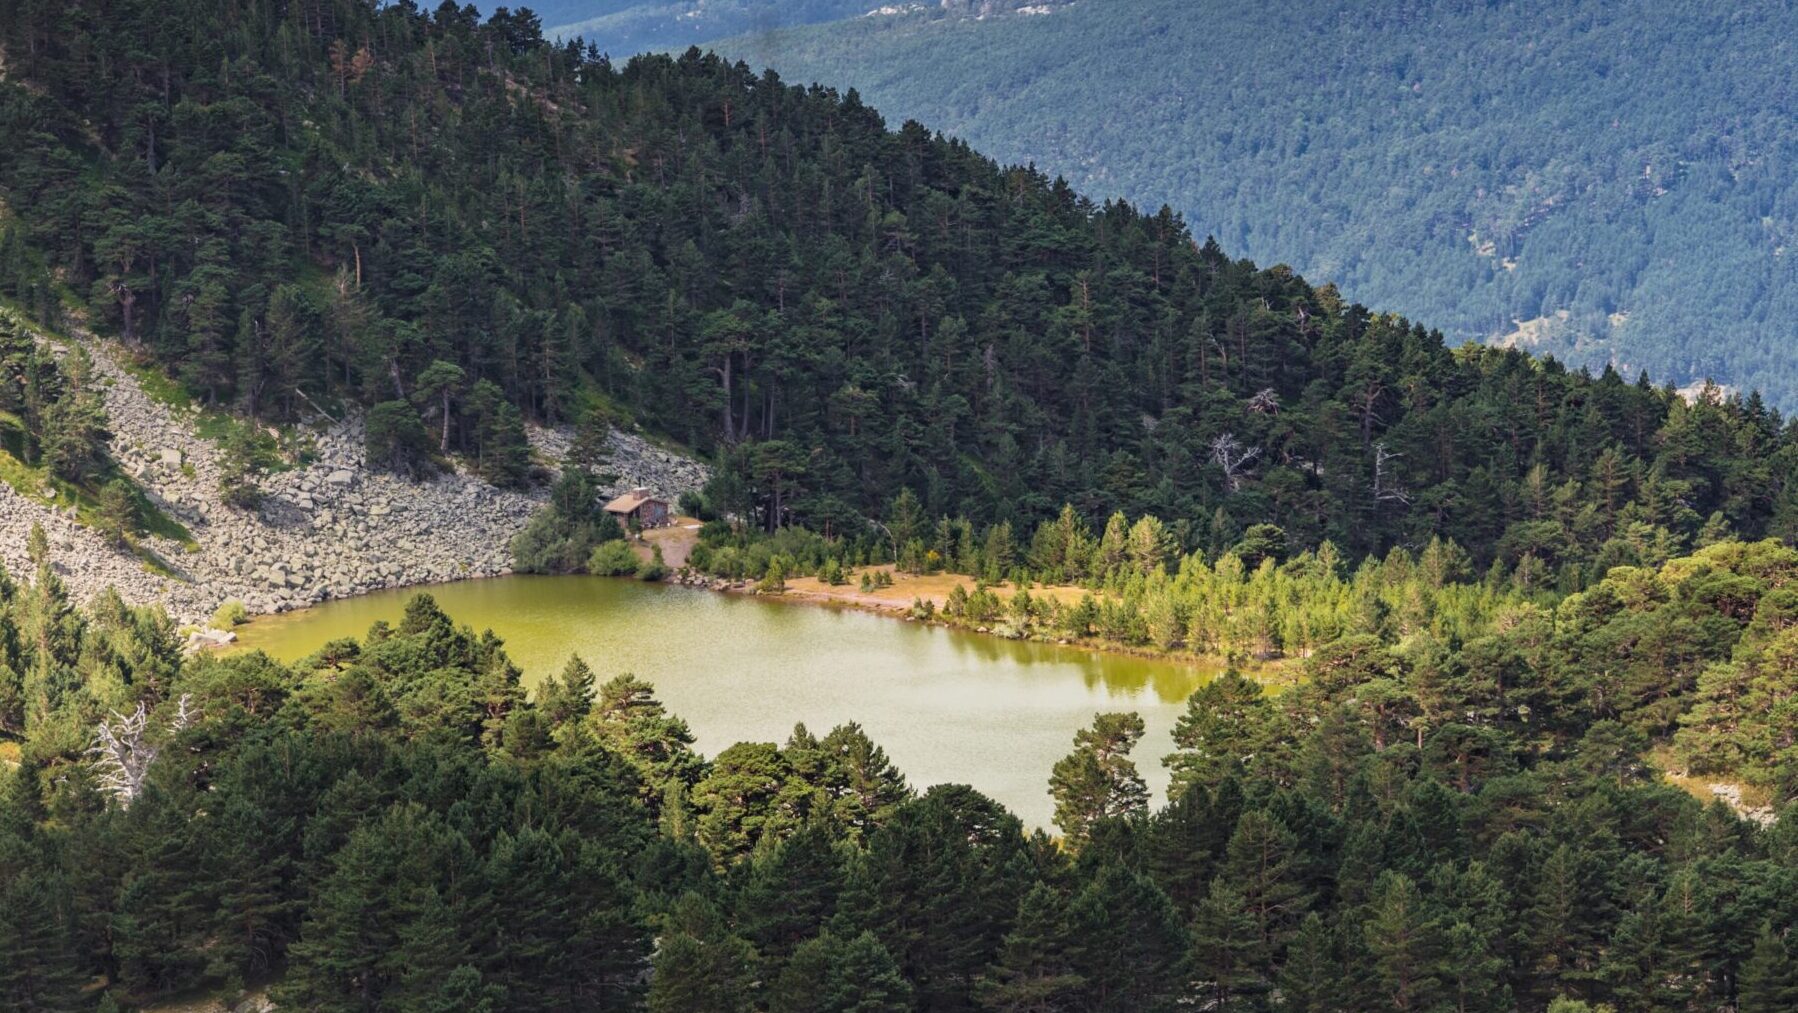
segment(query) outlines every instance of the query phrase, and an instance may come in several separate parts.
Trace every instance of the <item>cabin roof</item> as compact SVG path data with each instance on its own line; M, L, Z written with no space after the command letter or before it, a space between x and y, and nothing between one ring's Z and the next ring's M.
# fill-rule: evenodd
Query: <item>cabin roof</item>
M637 493L627 493L616 498L605 505L604 510L609 513L629 514L635 511L646 503L655 502L662 502L655 497Z

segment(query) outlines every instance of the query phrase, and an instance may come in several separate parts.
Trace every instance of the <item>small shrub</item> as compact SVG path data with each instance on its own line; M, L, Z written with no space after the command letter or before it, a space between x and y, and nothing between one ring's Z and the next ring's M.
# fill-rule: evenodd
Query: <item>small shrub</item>
M780 557L774 557L769 563L763 577L758 584L758 591L766 593L780 593L786 591L785 581L786 569Z
M219 485L221 496L227 504L240 509L251 510L259 506L263 497L259 481L280 459L272 439L253 426L239 425L231 428L221 445Z
M711 520L713 516L703 496L696 492L690 490L681 493L678 498L677 503L678 510L685 515L705 521Z
M378 403L368 410L365 428L367 461L371 467L416 477L427 476L435 472L434 445L417 412L408 401L397 400Z
M961 618L966 614L969 597L965 589L958 584L952 588L947 597L944 608L944 613L950 617Z
M818 574L820 581L828 585L842 585L848 583L838 559L831 558L826 560L820 568Z
M659 581L664 579L668 572L661 549L659 545L652 545L652 555L650 559L641 561L637 567L635 572L637 579L645 581Z
M225 600L212 615L209 624L213 629L226 630L247 623L249 618L245 604L239 600L234 598Z
M587 569L590 574L605 576L619 576L636 575L641 562L627 541L617 539L602 543L594 549L588 561Z
M122 479L113 479L100 490L98 513L98 525L103 535L115 546L124 546L129 536L139 528L141 519L135 494L130 485Z

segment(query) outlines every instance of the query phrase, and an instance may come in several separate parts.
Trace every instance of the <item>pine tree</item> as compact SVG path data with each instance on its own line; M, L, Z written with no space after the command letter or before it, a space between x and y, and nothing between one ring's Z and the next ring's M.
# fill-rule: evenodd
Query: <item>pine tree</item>
M1241 893L1220 877L1212 883L1210 891L1197 907L1191 929L1193 944L1193 972L1204 990L1210 1009L1229 1010L1241 1006L1246 997L1265 990L1262 976L1266 971L1263 946L1254 920Z
M891 823L870 838L865 859L852 868L840 905L854 933L872 930L888 948L917 992L921 1008L964 1002L976 978L993 962L1030 881L1026 844L1018 820L989 799L962 785L940 785L900 806Z
M872 933L866 932L845 940L826 932L801 944L769 987L768 1010L772 1013L908 1013L912 1008L912 991L889 952Z
M1184 978L1190 940L1172 904L1152 881L1115 863L1107 865L1069 904L1068 917L1071 929L1070 963L1084 982L1082 1008L1098 1011L1149 1011L1171 1008L1175 985Z
M548 720L552 727L559 730L585 721L593 706L595 678L593 672L578 655L571 655L561 672L544 680L536 689L536 708Z
M58 1013L88 1008L80 989L89 976L75 944L71 900L66 882L48 868L29 868L7 878L0 891L0 997L8 1008Z
M1035 1013L1074 1008L1085 987L1085 980L1073 971L1068 954L1071 943L1066 901L1050 886L1039 882L1025 895L1012 928L1005 938L996 961L978 980L975 993L982 1008L1005 1013Z
M1465 922L1456 922L1445 931L1436 976L1440 982L1445 999L1457 1013L1477 1013L1511 1008L1510 998L1500 981L1505 968L1505 961L1489 947L1490 933Z
M689 893L678 900L669 916L669 925L656 952L654 972L647 996L647 1008L653 1013L682 1013L703 1010L713 1013L745 1013L753 1008L756 953L748 943L729 932L713 907L699 896Z
M685 721L669 714L654 694L654 686L625 672L600 686L588 719L602 743L631 759L642 774L646 797L659 798L670 782L677 781L690 786L696 780L703 765L692 749L693 736Z
M777 962L786 958L801 942L819 933L835 911L844 876L841 860L831 841L831 836L821 825L807 825L785 840L765 838L751 857L746 879L736 901L737 923L743 936L767 959Z
M1367 946L1374 957L1377 986L1383 1000L1396 1010L1434 1010L1442 994L1442 983L1436 973L1442 942L1440 928L1425 907L1425 903L1415 884L1398 872L1387 871L1377 881L1364 931Z
M1315 912L1307 915L1289 943L1287 956L1277 979L1282 998L1281 1008L1292 1013L1322 1013L1339 1008L1340 1000L1341 967L1334 955L1330 930Z
M101 488L98 507L99 528L104 536L116 546L123 546L139 527L139 512L134 492L124 479L114 479Z
M1148 793L1145 785L1128 755L1145 730L1141 717L1133 713L1097 714L1091 728L1076 732L1074 752L1057 763L1050 778L1050 792L1055 800L1055 821L1074 848L1082 846L1100 821L1137 816L1146 810Z
M1798 1008L1798 965L1794 962L1783 938L1773 928L1771 922L1763 922L1755 940L1751 956L1741 967L1738 983L1738 1008L1741 1013L1770 1013Z
M1267 968L1277 963L1286 941L1311 903L1311 894L1306 890L1298 864L1298 838L1276 817L1261 810L1250 809L1242 815L1229 842L1220 876L1240 897L1253 926L1253 937L1257 946L1253 961L1256 967Z
M891 820L899 805L913 795L904 777L888 758L884 750L872 741L858 724L851 722L834 728L818 744L827 764L819 782L832 799L831 815L848 833L852 839L860 839Z
M1177 795L1193 785L1214 785L1226 776L1252 767L1270 744L1274 714L1259 684L1251 681L1232 668L1193 692L1186 709L1176 723L1173 735L1178 751L1163 759L1173 774L1169 794Z

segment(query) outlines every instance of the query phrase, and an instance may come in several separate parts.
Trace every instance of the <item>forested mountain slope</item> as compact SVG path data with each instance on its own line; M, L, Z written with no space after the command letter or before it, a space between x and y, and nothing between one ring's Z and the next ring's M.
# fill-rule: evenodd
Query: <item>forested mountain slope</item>
M1798 308L1798 184L1794 184L1793 66L1798 10L1780 0L1722 5L1670 5L1649 0L1334 4L1109 0L1069 5L1046 16L966 20L923 11L714 42L720 51L801 80L853 86L888 115L918 118L1006 161L1030 162L1092 194L1171 204L1230 250L1339 284L1350 298L1425 319L1451 337L1507 340L1594 366L1608 361L1682 384L1707 377L1764 392L1776 405L1798 405L1798 356L1792 345Z
M1608 371L1594 378L1512 350L1448 349L1435 331L1354 305L1282 268L1259 270L1195 240L1177 214L1095 203L1031 170L1007 169L914 123L892 132L855 94L793 87L698 53L614 65L575 45L545 44L532 20L346 1L290 7L180 0L7 8L0 192L20 220L4 237L0 292L48 316L66 299L180 379L197 399L281 421L344 400L369 403L370 457L398 469L460 451L498 482L523 481L521 421L623 415L719 458L718 507L765 523L852 530L909 487L929 514L1036 523L1071 502L1095 524L1115 510L1168 517L1184 547L1226 544L1252 522L1280 523L1299 546L1330 537L1350 556L1451 536L1479 558L1586 559L1620 537L1631 560L1696 543L1702 525L1753 537L1798 527L1792 430L1757 397L1683 399Z
M864 0L689 0L679 3L662 0L554 0L530 6L552 36L578 36L618 58L653 49L678 48L723 36L834 20L861 15L871 6Z

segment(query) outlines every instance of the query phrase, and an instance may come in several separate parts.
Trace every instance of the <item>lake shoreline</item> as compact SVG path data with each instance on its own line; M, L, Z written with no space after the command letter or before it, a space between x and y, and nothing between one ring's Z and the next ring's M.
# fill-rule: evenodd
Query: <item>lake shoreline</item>
M795 578L783 592L764 592L749 581L729 581L687 570L669 576L667 583L708 592L813 607L855 611L914 624L1005 641L1091 651L1107 655L1222 670L1232 663L1229 658L1183 651L1167 652L1107 640L1059 638L1034 635L1008 636L986 626L971 627L936 619L923 620L911 615L911 601L855 590L853 585L826 586L814 578ZM1296 658L1284 657L1237 663L1241 673L1268 686L1285 685L1297 681L1290 669ZM1077 585L1036 585L1027 589L1035 596L1076 597L1093 592ZM941 595L919 595L914 598L929 601L941 612ZM866 568L893 571L891 565Z
M1105 656L1196 668L1224 670L1232 663L1227 657L1181 651L1167 652L1100 639L1074 639L1036 635L1008 636L986 626L970 627L938 619L922 620L911 615L911 601L872 593L863 593L846 584L839 589L810 578L795 578L783 592L764 592L751 581L731 581L684 568L658 583L669 587L784 605L861 613L927 628L934 628L996 641L1085 651ZM503 572L458 578L405 583L322 600L295 608L250 614L248 624L270 626L333 602L352 601L381 593L428 594L434 589L492 582L520 576L581 576ZM1298 658L1282 657L1237 663L1242 674L1270 688L1291 685L1299 680L1291 668ZM1076 597L1092 592L1072 584L1030 587L1031 594ZM235 646L232 642L200 641L197 646L206 650L227 650ZM627 576L597 578L628 584L647 583ZM914 597L931 601L941 609L940 594L928 597L921 594ZM868 569L892 569L887 565Z
M690 723L699 751L711 756L740 742L781 743L799 722L818 734L848 722L859 723L918 784L968 783L1040 825L1049 826L1048 772L1096 713L1137 712L1149 727L1139 751L1152 791L1164 791L1169 773L1154 761L1176 749L1171 737L1192 693L1220 672L1186 659L1143 658L1050 642L1021 641L918 623L891 622L892 614L775 595L717 594L669 583L589 576L517 575L384 591L252 621L227 654L261 652L301 670L325 642L364 638L375 623L398 624L412 596L426 592L457 626L494 631L528 692L579 656L602 682L627 672L651 684L669 712Z

